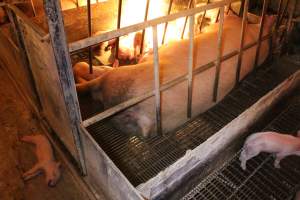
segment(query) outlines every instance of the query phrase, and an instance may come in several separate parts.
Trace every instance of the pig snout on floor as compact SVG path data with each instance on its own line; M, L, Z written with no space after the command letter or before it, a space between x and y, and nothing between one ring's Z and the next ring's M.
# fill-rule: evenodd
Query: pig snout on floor
M61 163L56 161L54 157L53 151L50 143L47 137L43 135L26 135L21 138L21 141L33 144L35 145L35 151L37 159L37 163L30 169L24 173L22 177L25 181L29 180L42 173L43 171L45 174L46 179L46 183L49 187L53 187L56 185L60 178L61 174L60 170L61 166Z
M300 155L300 138L292 136L293 135L282 134L274 132L258 132L260 133L255 133L249 136L246 140L242 151L240 155L241 167L244 170L246 170L246 164L248 160L258 155L263 152L268 153L272 153L275 155L274 168L280 168L280 161L287 156L292 155Z

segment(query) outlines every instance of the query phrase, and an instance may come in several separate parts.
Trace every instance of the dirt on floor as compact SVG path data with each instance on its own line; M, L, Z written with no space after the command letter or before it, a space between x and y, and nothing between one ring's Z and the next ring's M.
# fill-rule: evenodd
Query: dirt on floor
M23 102L22 98L17 92L12 83L1 66L0 67L0 147L0 199L3 200L80 200L88 200L90 199L88 195L82 191L79 185L75 180L73 175L64 166L62 176L56 187L51 188L46 185L44 175L41 175L31 180L24 182L22 179L22 174L33 166L36 161L34 150L34 146L30 144L21 142L19 139L24 134L42 133L38 122Z

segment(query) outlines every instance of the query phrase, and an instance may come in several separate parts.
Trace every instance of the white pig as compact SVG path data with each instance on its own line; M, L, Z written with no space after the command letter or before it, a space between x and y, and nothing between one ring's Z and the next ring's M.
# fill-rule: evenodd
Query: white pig
M46 177L46 181L47 185L51 187L55 186L60 177L61 174L60 169L61 164L55 160L51 145L46 136L42 135L29 135L21 138L22 141L34 144L36 149L35 149L38 162L30 169L23 174L23 178L24 180L28 180L38 175L43 171L44 171Z
M77 84L76 88L78 92L91 92L93 98L102 102L105 108L109 108L120 103L143 94L154 89L153 66L153 56L149 55L148 57L144 57L138 64L113 69L96 79L82 84ZM150 98L119 113L112 118L112 122L116 128L126 133L148 137L156 135L155 104L154 98ZM187 121L186 107L187 103L187 82L185 81L161 93L161 115L163 132L168 132L178 127ZM163 84L187 73L189 43L188 39L167 43L159 49L160 83ZM193 117L207 110L215 104L212 100L216 66L212 67L193 77L193 89L192 112ZM207 28L207 33L196 36L194 44L194 69L215 60L217 53L217 43L218 23ZM238 50L240 43L241 19L235 16L227 16L224 23L222 53L224 55L232 52ZM222 99L235 85L235 81L237 56L221 63L220 77L218 95L218 101ZM254 62L256 45L244 52L241 70L241 78L248 74L252 69ZM259 25L255 24L248 24L245 36L245 46L258 40ZM268 54L268 41L264 41L261 46L259 61L259 65L265 60ZM274 21L275 17L267 17L265 21L263 35L268 34Z
M257 156L260 152L273 153L277 156L274 162L274 168L280 168L280 161L285 157L291 155L300 155L300 145L299 130L298 132L298 138L291 135L276 133L278 132L263 132L255 133L251 135L247 138L242 151L240 155L241 167L244 170L246 170L246 162L253 157Z

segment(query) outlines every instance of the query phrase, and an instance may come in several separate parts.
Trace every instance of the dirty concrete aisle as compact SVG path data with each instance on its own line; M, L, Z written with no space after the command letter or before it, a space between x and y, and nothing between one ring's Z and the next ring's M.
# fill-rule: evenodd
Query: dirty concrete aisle
M33 117L31 113L24 103L11 82L3 68L0 65L0 149L0 199L3 200L86 200L90 199L87 194L81 192L79 184L76 183L74 178L68 170L64 167L61 179L55 188L48 188L43 175L41 175L29 181L24 182L21 177L23 172L31 168L35 162L34 147L29 144L20 142L18 138L22 135L41 132L37 121Z

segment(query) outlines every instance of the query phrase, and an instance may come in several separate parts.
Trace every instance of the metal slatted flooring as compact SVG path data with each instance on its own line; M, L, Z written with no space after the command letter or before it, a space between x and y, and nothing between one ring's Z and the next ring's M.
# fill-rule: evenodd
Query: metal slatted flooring
M269 91L294 72L295 70L283 75L272 68L267 66L260 69L253 73L242 82L239 87L235 89L219 103L209 110L183 126L178 130L160 137L153 138L148 140L144 140L137 137L130 137L125 134L120 132L115 129L106 121L99 122L87 127L88 131L95 139L101 147L135 187L155 176L161 171L172 164L185 154L186 150L193 149L202 143L208 138L222 128ZM89 116L92 114L81 108L82 116Z
M274 159L272 155L263 153L247 162L247 170L243 171L240 167L239 155L241 151L239 151L229 162L225 163L221 169L210 175L202 181L186 195L181 200L223 200L227 199L234 200L282 200L291 199L294 193L299 189L300 183L300 157L292 156L281 161L281 169L276 169L273 165ZM285 133L295 133L300 127L300 95L292 100L295 100L277 117L263 130L267 131L275 131Z

